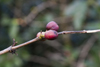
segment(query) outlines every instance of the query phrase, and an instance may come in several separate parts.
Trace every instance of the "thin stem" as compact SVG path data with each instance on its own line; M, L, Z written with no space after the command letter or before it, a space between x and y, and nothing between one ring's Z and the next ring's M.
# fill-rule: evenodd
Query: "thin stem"
M37 37L33 39L24 43L20 44L16 46L11 46L5 49L0 51L0 55L1 55L10 51L11 49L14 50L24 46L36 41L41 40L39 39L41 38ZM66 31L58 32L58 34L69 34L82 33L93 33L100 32L100 29L96 30L88 30L76 31Z
M100 32L100 29L96 30L88 30L76 31L66 31L58 32L58 34L69 34L82 33L93 33Z
M24 46L36 41L41 40L37 37L33 39L24 43L20 44L16 46L11 47L13 46L11 46L5 49L0 51L0 55L4 54L5 53L10 52L8 51L12 49L13 50L14 50Z

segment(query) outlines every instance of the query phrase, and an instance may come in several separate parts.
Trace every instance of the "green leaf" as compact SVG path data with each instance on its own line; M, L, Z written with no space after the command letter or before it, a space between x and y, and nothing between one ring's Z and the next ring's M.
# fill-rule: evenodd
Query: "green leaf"
M80 4L79 2L74 2L68 6L67 5L64 11L64 15L69 16L73 16L73 13L74 15L77 11Z
M44 19L47 23L55 19L52 18L54 18L53 15L54 14L49 14L51 13L47 14L44 16Z
M87 3L85 2L80 2L80 3L77 8L77 11L74 15L73 22L73 26L74 24L75 29L79 29L77 30L81 29L82 25L84 21L87 8Z
M22 60L20 58L16 57L14 60L15 65L18 66L22 65Z
M100 29L100 22L96 21L94 22L90 22L86 24L84 29Z
M83 1L77 1L73 2L70 6L66 7L66 8L64 12L64 15L69 16L73 16L73 24L76 30L77 28L78 30L81 29L85 16L85 15L87 8L87 2Z
M1 25L6 26L11 25L8 23L12 20L10 18L6 16L7 17L4 16L1 20Z
M19 30L19 27L17 19L13 19L11 23L10 22L11 25L10 26L9 33L10 37L15 38L16 38L17 35Z

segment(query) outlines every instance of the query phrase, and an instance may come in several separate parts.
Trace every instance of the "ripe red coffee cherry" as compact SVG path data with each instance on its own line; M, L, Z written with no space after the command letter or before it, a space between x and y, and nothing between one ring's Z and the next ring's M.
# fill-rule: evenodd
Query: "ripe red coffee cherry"
M46 29L49 30L54 30L58 31L59 27L57 23L53 21L49 22L46 26Z
M49 30L45 32L45 38L49 40L53 40L57 38L58 37L58 33L54 30Z

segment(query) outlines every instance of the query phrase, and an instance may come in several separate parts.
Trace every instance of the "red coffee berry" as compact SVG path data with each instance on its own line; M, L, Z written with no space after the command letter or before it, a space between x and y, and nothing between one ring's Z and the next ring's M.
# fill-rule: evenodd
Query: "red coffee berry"
M49 40L53 40L57 38L58 37L58 33L54 30L49 30L45 32L45 38Z
M49 22L46 26L46 29L49 30L54 30L58 31L59 27L57 23L54 21Z

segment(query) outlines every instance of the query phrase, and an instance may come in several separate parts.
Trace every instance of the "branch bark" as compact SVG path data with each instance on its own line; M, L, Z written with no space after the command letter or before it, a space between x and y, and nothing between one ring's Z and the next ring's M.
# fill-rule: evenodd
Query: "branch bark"
M14 50L24 46L36 41L40 40L40 38L38 37L35 38L27 42L20 44L16 46L11 46L5 49L0 51L0 55L1 55L10 51L10 50ZM100 29L96 30L89 30L77 31L66 31L58 32L58 34L70 34L83 33L93 33L100 32Z
M70 34L83 33L93 33L100 32L100 29L96 29L98 30L88 30L76 31L66 31L58 32L58 34Z
M41 39L37 37L33 39L24 43L20 44L16 46L11 46L5 49L0 51L0 55L1 55L10 51L10 50L14 50L24 46L34 42L39 40Z

